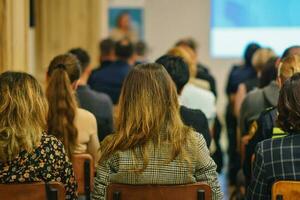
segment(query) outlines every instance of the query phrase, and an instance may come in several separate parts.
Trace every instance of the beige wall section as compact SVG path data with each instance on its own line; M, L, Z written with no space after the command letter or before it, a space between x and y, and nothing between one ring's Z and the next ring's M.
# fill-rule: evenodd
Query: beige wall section
M29 19L29 0L0 0L0 72L8 70L23 71L28 71L28 41Z
M56 55L64 53L71 48L78 47L82 47L88 51L92 59L92 63L96 63L98 51L97 46L99 40L100 12L100 0L41 0L36 2L36 23L35 32L36 74L39 80L43 81L47 67L51 59Z

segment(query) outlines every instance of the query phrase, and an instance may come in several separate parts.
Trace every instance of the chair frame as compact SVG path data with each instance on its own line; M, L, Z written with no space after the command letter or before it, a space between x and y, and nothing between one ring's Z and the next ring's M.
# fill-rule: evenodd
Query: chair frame
M84 160L82 164L83 164L83 168L84 172L83 177L84 192L83 193L79 191L79 195L85 195L86 197L86 199L90 200L91 198L91 193L93 190L93 183L92 185L94 174L94 162L92 156L89 154L73 154L72 160L73 166L76 165L79 160ZM75 167L74 169L75 177L77 180L77 176L82 176L78 174L77 175ZM80 183L81 185L80 181L77 181L79 185Z
M212 192L210 186L205 183L193 183L195 184L177 185L139 185L117 184L110 184L107 188L107 200L128 200L123 198L122 195L122 191L129 189L129 191L137 191L145 189L149 190L152 194L154 193L159 194L163 192L167 193L172 192L176 190L185 190L190 189L195 191L196 195L195 195L197 200L211 200L212 194ZM154 199L161 200L156 196L150 196L152 197L148 199ZM144 198L147 199L147 196ZM164 199L166 198L165 196Z
M290 199L289 197L285 197L285 195L288 190L287 188L294 188L291 190L293 191L297 190L297 197L291 199L299 199L300 195L300 185L300 181L285 180L281 180L276 182L272 185L272 200L289 199ZM296 190L292 190L294 189Z
M45 199L50 200L64 200L65 198L65 189L62 183L56 182L51 182L47 183L43 182L35 182L31 183L18 183L0 184L0 196L2 196L1 193L5 193L7 195L9 190L11 194L11 195L7 197L6 195L6 200L15 200L16 198L17 197L13 196L14 194L23 192L24 195L24 199L28 199L28 192L27 188L31 188L31 192L35 192L41 189L42 188L44 188L44 195L41 196L45 196ZM22 192L22 189L27 191ZM17 198L18 200L21 198Z

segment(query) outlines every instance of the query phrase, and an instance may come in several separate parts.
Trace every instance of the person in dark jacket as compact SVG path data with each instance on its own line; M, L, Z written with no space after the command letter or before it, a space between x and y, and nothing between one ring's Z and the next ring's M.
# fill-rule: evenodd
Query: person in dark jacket
M178 92L179 96L184 86L188 82L189 78L189 70L187 65L183 60L182 58L175 56L168 55L164 55L156 60L156 63L162 64L171 77L175 84L177 89L177 94ZM194 128L196 132L197 132L203 135L203 136L206 141L207 146L209 147L211 142L211 136L209 131L207 118L206 118L204 113L200 110L196 109L190 109L186 107L182 106L180 106L180 111L181 117L184 123Z
M245 159L243 167L244 173L246 177L246 184L249 184L251 176L251 158L254 152L255 147L258 143L262 141L273 137L275 138L280 137L285 135L286 133L277 127L276 123L277 117L277 108L273 107L272 109L268 109L262 113L256 123L256 127L253 131L253 133L249 133L249 141L246 146L245 155ZM280 88L284 82L294 74L300 72L300 56L291 54L297 52L296 50L291 51L287 50L293 48L288 48L282 56L281 61L279 65L277 81Z
M300 73L296 73L284 83L279 95L278 106L278 123L282 130L288 133L287 136L275 139L268 139L258 143L255 152L255 158L252 179L247 191L247 200L271 200L271 190L272 186L276 181L283 180L289 180L300 181L300 137L300 123L299 119L300 105L299 107L300 97L299 89L300 87ZM300 57L298 57L298 58L300 62Z
M125 79L131 68L134 63L133 57L133 53L134 49L133 44L128 40L124 39L117 42L115 46L115 51L117 60L108 66L97 71L90 76L88 83L92 89L96 90L96 91L105 93L109 95L112 100L115 106L118 102L124 78Z
M258 118L260 113L269 107L276 106L277 104L279 93L279 87L276 82L277 74L277 57L271 57L266 64L266 65L262 71L262 75L260 77L259 81L263 87L255 89L249 93L247 95L243 101L240 112L239 126L241 135L246 135L249 129L250 124Z
M69 52L76 56L80 62L81 66L81 72L82 70L81 76L78 83L78 87L76 91L79 105L80 107L89 111L95 115L97 121L98 135L99 140L103 140L107 135L113 132L113 118L112 114L113 110L113 106L112 102L110 98L107 94L99 92L93 90L87 85L87 81L91 73L90 60L88 53L84 50L80 48L76 48L69 51Z
M240 157L237 151L236 152L237 146L237 119L233 111L234 104L234 100L239 84L244 82L255 77L256 77L256 72L252 65L251 61L254 54L259 48L260 50L260 45L256 43L251 43L247 45L244 54L244 63L239 65L234 65L230 71L226 88L226 93L228 97L228 103L227 105L225 119L229 144L228 152L229 158L229 174L228 172L230 184L234 184L236 180L237 173L240 168Z

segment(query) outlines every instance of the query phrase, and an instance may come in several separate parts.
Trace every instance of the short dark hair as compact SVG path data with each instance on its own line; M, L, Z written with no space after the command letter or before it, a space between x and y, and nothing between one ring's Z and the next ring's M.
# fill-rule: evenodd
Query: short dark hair
M279 113L277 122L282 129L283 131L290 132L299 132L300 130L300 115L299 117L300 109L300 95L299 91L300 85L300 73L296 73L289 79L285 81L281 90L280 93L278 101L278 113Z
M130 41L126 39L123 39L115 43L115 49L116 57L119 59L127 60L133 55L134 51L134 46Z
M99 50L101 54L102 55L106 56L111 54L111 52L115 50L115 44L114 40L113 40L109 38L102 40L99 44Z
M278 57L271 57L267 62L263 68L262 72L261 73L261 77L259 79L259 87L262 88L268 85L274 80L276 80L277 76L277 70L276 63L278 59Z
M180 93L189 80L190 75L189 73L189 69L187 64L181 57L169 55L164 55L157 59L156 62L164 66L164 67L167 71L171 77L175 84L177 88L177 93L180 94Z
M139 41L135 43L135 53L140 56L145 56L148 50L147 44L143 41Z
M70 50L69 49L69 53L73 54L79 61L81 66L81 71L84 72L84 71L88 66L90 63L90 57L87 52L87 51L81 48L74 48Z
M291 46L286 49L285 50L282 55L281 58L281 60L293 54L293 50L296 49L300 49L300 46L298 45L293 45L295 46Z
M252 67L252 59L254 54L257 50L261 48L261 46L259 44L255 43L249 43L246 48L244 53L244 57L245 65L248 67Z

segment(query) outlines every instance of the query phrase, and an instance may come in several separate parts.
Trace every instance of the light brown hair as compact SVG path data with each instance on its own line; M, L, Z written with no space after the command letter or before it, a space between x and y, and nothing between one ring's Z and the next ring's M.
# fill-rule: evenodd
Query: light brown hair
M35 78L28 74L19 72L6 72L0 75L0 162L3 162L14 159L21 151L31 152L35 147L37 147L41 139L42 132L46 130L46 118L48 109L47 100L43 92L41 87Z
M116 151L124 151L128 150L133 151L136 160L138 158L137 153L143 158L143 169L135 169L140 172L147 167L148 161L148 146L149 142L153 142L153 144L159 146L163 144L168 144L172 146L172 151L169 162L173 160L179 155L185 160L190 161L183 147L186 144L188 135L192 132L192 129L184 125L179 114L179 106L177 94L175 86L167 72L162 65L154 63L148 64L141 64L134 67L127 77L123 85L119 103L119 109L116 121L116 133L106 145L102 145L102 154L99 162L101 162Z
M257 72L261 72L270 58L276 56L276 55L272 49L268 48L261 48L257 50L256 50L252 58L252 65L255 69Z
M182 47L183 46L179 46L171 49L167 52L167 55L177 56L180 57L188 64L190 75L191 78L195 78L197 73L197 68L195 60L193 57L192 48L191 50L188 46Z
M54 135L63 142L66 150L69 156L72 154L77 143L77 139L78 131L74 123L76 112L77 104L75 95L72 86L80 77L80 66L79 62L76 57L70 54L63 54L55 57L50 63L47 74L48 79L48 83L46 91L46 95L48 100L49 106L49 111L47 120L48 128L48 133Z
M300 72L300 56L295 54L296 55L291 55L287 57L282 60L281 61L278 68L278 75L281 79L282 84L283 83L294 74Z

